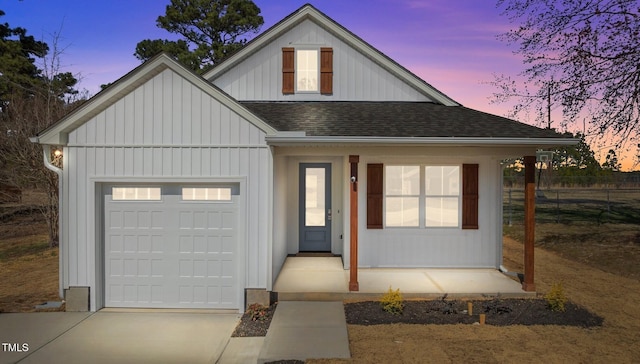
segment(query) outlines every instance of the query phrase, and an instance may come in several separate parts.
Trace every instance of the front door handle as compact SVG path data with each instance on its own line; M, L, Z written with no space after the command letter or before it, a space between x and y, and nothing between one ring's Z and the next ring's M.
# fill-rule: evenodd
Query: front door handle
M329 209L327 211L327 217L330 222L332 219L332 211L333 210Z

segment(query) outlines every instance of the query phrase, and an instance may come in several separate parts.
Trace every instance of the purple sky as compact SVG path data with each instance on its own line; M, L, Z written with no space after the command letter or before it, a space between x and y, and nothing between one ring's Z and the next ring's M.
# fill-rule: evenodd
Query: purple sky
M492 80L492 72L517 72L520 63L507 46L494 39L497 33L508 28L507 20L500 16L492 1L396 0L322 0L313 4L320 10L437 88L465 106L501 115L504 111L489 103L487 98L494 89L480 82ZM114 81L141 63L133 55L136 44L143 39L172 38L171 34L155 26L155 19L164 13L169 0L66 0L62 1L40 0L3 0L0 7L6 14L0 21L26 28L31 35L51 43L51 34L60 31L63 38L59 44L65 48L62 63L65 70L81 74L80 88L86 88L92 95L99 91L99 85ZM307 2L303 0L256 0L265 20L263 31Z
M523 68L520 58L512 54L512 48L496 39L496 35L509 29L510 25L507 18L501 15L493 0L319 0L313 3L318 9L420 77L464 106L499 115L506 115L509 105L491 105L488 97L497 89L485 83L493 80L493 73L515 75ZM174 38L176 37L155 25L156 18L164 13L168 0L3 0L0 7L6 14L0 21L26 28L30 34L51 44L51 33L61 32L60 46L65 47L62 59L63 70L79 74L81 88L95 95L100 89L98 85L115 81L141 63L133 55L137 43L143 39ZM253 0L261 9L265 22L261 30L265 30L309 1L305 0Z

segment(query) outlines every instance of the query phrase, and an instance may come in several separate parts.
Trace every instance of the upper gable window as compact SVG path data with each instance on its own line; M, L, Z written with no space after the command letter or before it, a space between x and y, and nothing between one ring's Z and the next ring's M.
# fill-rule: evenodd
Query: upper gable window
M287 47L282 49L282 92L286 95L298 93L320 93L324 95L331 95L333 92L333 49L325 47L317 49L310 49L309 47L296 49L296 48Z
M296 50L296 84L298 92L318 92L318 80L319 76L318 59L318 50Z

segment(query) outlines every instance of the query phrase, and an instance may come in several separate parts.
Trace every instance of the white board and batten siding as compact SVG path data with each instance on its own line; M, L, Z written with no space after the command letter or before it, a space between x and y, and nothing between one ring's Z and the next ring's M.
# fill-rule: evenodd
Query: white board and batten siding
M294 27L224 73L211 81L237 100L304 101L430 101L424 94L419 92L357 50L311 20L305 20ZM310 93L287 95L282 95L282 47L333 47L333 94L329 96Z
M501 173L500 159L495 156L472 156L464 155L457 156L453 155L448 156L432 157L422 157L418 159L403 158L411 163L426 164L440 164L461 165L465 163L479 163L479 229L464 230L459 227L451 228L398 228L386 227L382 229L368 229L366 223L367 200L365 192L360 194L358 204L360 213L358 238L361 243L358 250L360 267L369 268L412 268L421 267L444 268L498 268L502 262L501 242L502 238L500 210L494 206L502 204ZM360 155L359 174L366 176L366 163L398 164L402 159L391 157L374 157ZM360 191L366 191L366 179L360 178ZM348 243L344 248L348 249Z
M64 271L64 286L89 286L95 294L91 294L91 310L100 308L100 263L104 258L101 223L103 207L100 201L102 182L114 183L123 182L192 183L203 184L219 181L235 181L241 183L242 200L245 204L241 221L250 222L241 227L244 247L242 287L267 288L267 248L270 182L272 159L270 150L266 145L264 132L219 101L170 69L166 69L130 92L70 133L64 152L64 184L63 238L65 261L68 265Z

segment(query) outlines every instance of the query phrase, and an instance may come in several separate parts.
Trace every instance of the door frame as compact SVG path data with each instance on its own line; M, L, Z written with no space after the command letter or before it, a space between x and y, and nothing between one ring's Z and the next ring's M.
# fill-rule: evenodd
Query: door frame
M298 206L298 251L308 251L331 252L332 250L332 200L332 162L300 162L298 165L299 172L298 187L299 191ZM310 229L311 231L315 230L324 232L326 238L324 242L318 244L318 248L305 247L305 234L308 229L305 224L306 190L306 176L305 172L307 168L325 168L325 210L325 223L324 227L316 229Z

